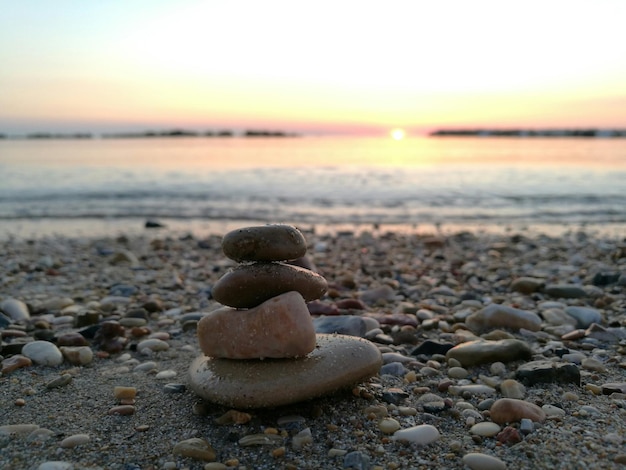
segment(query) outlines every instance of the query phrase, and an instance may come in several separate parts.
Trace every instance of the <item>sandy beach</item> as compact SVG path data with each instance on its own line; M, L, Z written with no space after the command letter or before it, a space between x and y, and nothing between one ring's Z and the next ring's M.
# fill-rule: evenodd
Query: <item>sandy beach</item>
M483 460L480 468L609 469L626 467L626 241L572 230L557 237L517 232L496 234L461 232L444 235L412 234L377 231L320 233L307 229L308 258L330 286L326 296L309 307L312 314L350 315L373 318L380 325L364 334L382 351L385 364L380 373L366 382L322 398L273 409L231 410L199 399L187 386L189 363L200 354L195 327L200 316L219 306L211 297L211 286L235 263L222 255L220 234L182 236L149 230L139 235L99 238L50 237L38 239L10 239L1 241L0 302L15 298L28 306L28 318L19 320L5 310L2 338L3 373L0 377L0 467L4 469L290 469L341 468L380 469L479 468L463 457L473 453L496 457L496 461ZM33 364L13 369L8 361L29 341L45 339L54 342L80 330L94 358L52 366ZM429 344L455 346L480 339L488 341L517 340L530 350L530 356L506 361L493 356L477 365L451 358L444 350L427 350ZM530 426L517 420L491 427L475 425L492 422L491 407L495 401L511 396L542 409L546 417ZM528 380L518 370L534 360L572 367L580 379L558 377ZM124 342L117 352L106 352L93 335L100 321L117 321L125 327ZM437 439L422 445L393 438L396 431L426 424L438 429ZM191 439L203 439L216 453L213 463L174 451L176 445ZM508 306L515 312L496 321L483 312L490 304ZM131 387L137 395L127 402L115 396L115 387ZM139 349L138 344L148 338L160 339L168 347ZM519 311L531 312L539 323L518 323Z

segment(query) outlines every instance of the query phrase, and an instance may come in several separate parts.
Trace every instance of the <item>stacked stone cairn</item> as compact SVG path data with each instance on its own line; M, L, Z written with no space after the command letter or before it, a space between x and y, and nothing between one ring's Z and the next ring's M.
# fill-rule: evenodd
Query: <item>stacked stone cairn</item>
M323 296L327 289L327 282L323 277L312 270L288 262L304 258L306 251L306 240L300 231L290 225L265 225L234 230L225 235L222 241L224 255L240 264L220 278L212 289L212 297L224 306L205 315L198 323L198 338L200 347L204 355L197 358L190 367L190 387L203 398L227 406L242 408L274 407L317 397L357 383L377 373L381 364L381 354L373 344L360 338L338 335L317 334L306 303Z

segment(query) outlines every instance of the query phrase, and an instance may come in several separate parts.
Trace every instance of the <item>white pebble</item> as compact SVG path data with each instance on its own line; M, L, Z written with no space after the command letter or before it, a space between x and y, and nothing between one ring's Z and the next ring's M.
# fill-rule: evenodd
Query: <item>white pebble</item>
M157 363L153 361L148 361L137 365L133 368L133 371L141 371L148 372L153 370L158 369Z
M84 434L76 434L68 437L62 440L60 444L61 448L72 448L80 445L89 442L90 438L88 434Z
M173 378L177 376L177 372L173 370L163 370L165 371L158 372L155 377L155 378L160 380L163 379L169 379Z
M30 433L39 428L39 425L33 424L12 424L0 426L0 436L26 435Z
M469 453L464 455L462 460L464 464L468 466L471 470L506 470L506 464L501 460L495 457L486 454L478 453Z
M469 433L485 437L491 437L496 435L502 428L497 424L492 422L481 422L472 426Z
M137 351L142 354L144 353L144 350L147 350L155 352L169 350L169 344L162 340L156 338L147 339L142 341L138 343L137 347Z
M294 449L300 449L304 446L312 443L313 439L312 434L310 428L307 427L301 431L292 438L292 445Z
M46 341L34 341L26 344L22 349L22 354L30 359L35 363L41 365L57 366L63 363L63 356L60 350L53 343Z
M427 445L437 440L440 435L439 431L434 426L425 424L396 431L392 438L393 440L406 441L418 444L419 445Z
M24 322L29 320L30 316L27 305L20 300L13 298L7 298L0 303L0 311L2 311L12 319L17 322Z
M548 404L542 406L542 408L546 414L547 417L556 417L560 418L565 416L566 412L562 409L556 406Z

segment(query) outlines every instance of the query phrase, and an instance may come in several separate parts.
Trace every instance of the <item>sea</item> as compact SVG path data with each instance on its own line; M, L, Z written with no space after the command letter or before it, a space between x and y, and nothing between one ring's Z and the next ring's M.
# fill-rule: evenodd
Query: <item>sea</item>
M219 234L240 226L270 223L289 223L305 230L330 231L393 231L423 233L448 233L462 231L543 233L553 235L583 231L614 237L626 237L626 138L410 137L397 141L390 138L305 136L301 137L221 137L50 139L0 139L0 239L51 236L92 237L154 233L158 231L196 235ZM159 227L146 229L146 222Z

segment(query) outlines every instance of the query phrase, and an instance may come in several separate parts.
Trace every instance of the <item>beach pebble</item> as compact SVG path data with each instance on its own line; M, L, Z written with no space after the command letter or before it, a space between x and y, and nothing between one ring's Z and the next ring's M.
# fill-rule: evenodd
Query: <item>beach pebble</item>
M280 435L264 433L256 433L247 435L239 439L238 444L245 447L252 446L258 446L273 445L277 444L282 443L284 438Z
M390 375L398 377L404 376L408 372L404 365L400 362L392 362L383 365L380 369L380 375Z
M306 302L320 298L327 291L327 282L322 276L308 269L282 263L255 263L238 266L221 277L212 287L212 296L218 302L224 305L235 308L252 308L276 296L292 291L299 292Z
M158 369L158 365L156 362L152 361L147 361L139 364L133 367L133 371L140 372L150 372Z
M0 310L9 317L15 322L20 323L24 323L30 321L30 314L27 305L23 301L13 298L8 298L0 302Z
M169 344L165 341L155 338L149 338L151 339L146 339L142 341L137 344L137 351L140 353L144 353L145 349L154 352L158 352L165 351L169 349Z
M198 324L197 334L200 347L206 356L218 358L239 359L277 358L303 357L315 348L316 338L312 320L305 302L298 292L291 291L273 298L252 309L242 312L229 307L225 307L212 311L202 318Z
M454 344L451 343L441 342L430 340L426 340L418 346L411 351L411 355L416 356L424 355L425 356L431 356L437 354L446 355L448 351L454 347Z
M298 360L235 361L227 359L217 359L200 356L192 364L189 371L189 386L198 395L210 401L234 408L247 408L272 407L301 401L330 393L357 383L377 373L381 367L382 359L380 351L370 341L348 336L319 334L317 338L317 347L308 355Z
M606 395L610 395L614 393L619 393L626 394L626 382L606 383L601 386L602 394Z
M39 429L39 425L28 423L30 424L18 424L0 425L0 436L22 436L27 435L34 431L34 430Z
M438 429L431 425L425 424L424 424L396 431L392 437L392 440L405 441L421 445L427 445L437 440L440 436Z
M62 346L68 346L72 347L81 346L88 346L88 341L84 336L77 332L69 332L58 335L56 343L60 348Z
M573 383L579 386L581 381L580 371L576 365L571 363L557 363L550 361L543 361L534 361L523 364L519 366L516 372L516 377L523 383L530 386L539 383L549 383L553 382L560 383Z
M85 365L90 364L93 360L94 355L90 347L86 346L62 346L59 348L66 361L73 365Z
M273 224L269 225L246 227L228 232L222 239L222 250L227 257L238 262L245 261L276 261L293 260L301 257L306 254L307 245L304 237L298 229L290 225Z
M108 414L111 415L131 415L135 413L135 406L131 405L119 405L109 409Z
M292 438L292 447L297 450L305 446L313 443L313 437L311 431L309 427L307 427L296 434Z
M501 392L503 397L508 398L520 399L524 398L526 391L524 385L513 379L505 379L500 385Z
M56 366L63 363L63 356L60 350L53 343L46 341L34 341L26 344L22 349L22 354L32 360L35 364L51 366Z
M565 313L576 320L578 328L587 328L593 323L598 323L598 324L602 322L602 316L599 310L590 307L576 306L569 306L565 308Z
M73 379L72 375L65 373L53 379L46 383L46 388L51 389L62 387L63 387L71 383Z
M163 391L166 393L184 393L186 390L186 385L181 383L168 383L163 387Z
M502 328L516 330L525 329L531 331L538 331L541 327L541 318L533 312L523 310L504 305L496 304L492 304L467 317L465 322L468 327L475 331L482 331L487 329Z
M378 427L383 433L387 434L391 434L397 431L401 427L399 422L392 418L385 418L378 422Z
M470 428L470 433L484 437L490 437L494 436L500 432L501 428L497 423L491 422L481 422L474 425Z
M463 456L462 460L464 465L468 466L472 470L506 470L506 465L503 461L496 457L489 455L481 453L468 453Z
M74 464L70 462L60 461L48 461L40 464L35 470L74 470Z
M490 409L490 416L492 421L499 424L506 424L520 421L524 417L536 422L543 422L546 417L546 412L536 405L532 403L521 400L508 398L503 398L495 401Z
M355 315L337 315L335 316L321 316L313 320L313 323L316 333L323 333L330 334L335 333L345 335L361 337L365 336L367 329L367 325L362 317Z
M369 289L359 292L359 296L360 300L369 305L373 305L379 302L385 302L393 300L395 296L395 292L389 285L384 285L376 288Z
M113 392L116 400L135 399L137 391L136 387L126 386L115 386Z
M168 369L170 370L165 370L161 371L156 374L155 379L160 380L168 380L173 378L177 376L177 372L174 370Z
M531 349L526 342L516 339L503 339L498 341L478 340L462 343L448 350L446 354L446 358L452 358L458 360L463 367L498 361L505 362L530 358L532 353Z
M549 284L545 286L544 291L546 295L556 298L582 298L588 296L587 292L581 287L577 285L571 284Z
M490 386L483 384L469 384L465 385L453 385L448 388L448 392L452 395L458 396L463 394L478 395L483 395L490 396L496 394L496 389Z
M66 448L73 448L86 443L90 441L90 435L83 433L78 433L80 434L75 434L68 437L62 440L59 447Z
M603 363L598 360L594 358L586 358L581 361L582 368L586 370L589 370L597 372L606 372L606 368Z
M455 379L465 379L469 374L469 373L466 368L460 367L450 367L448 370L448 377Z
M545 282L544 279L524 276L514 280L511 284L511 290L525 294L531 294L540 290L543 286Z
M541 407L542 409L545 413L547 418L560 418L564 417L566 413L563 409L553 405L547 404L546 404Z
M32 365L32 360L29 358L20 354L15 355L2 360L1 371L2 375L8 374L18 369L23 367L27 367Z
M209 462L216 460L216 452L206 440L199 438L190 438L176 443L173 449L173 454L191 458L196 460L200 460Z
M368 455L360 451L353 451L345 454L343 462L343 468L353 470L370 470L371 466L370 459Z

